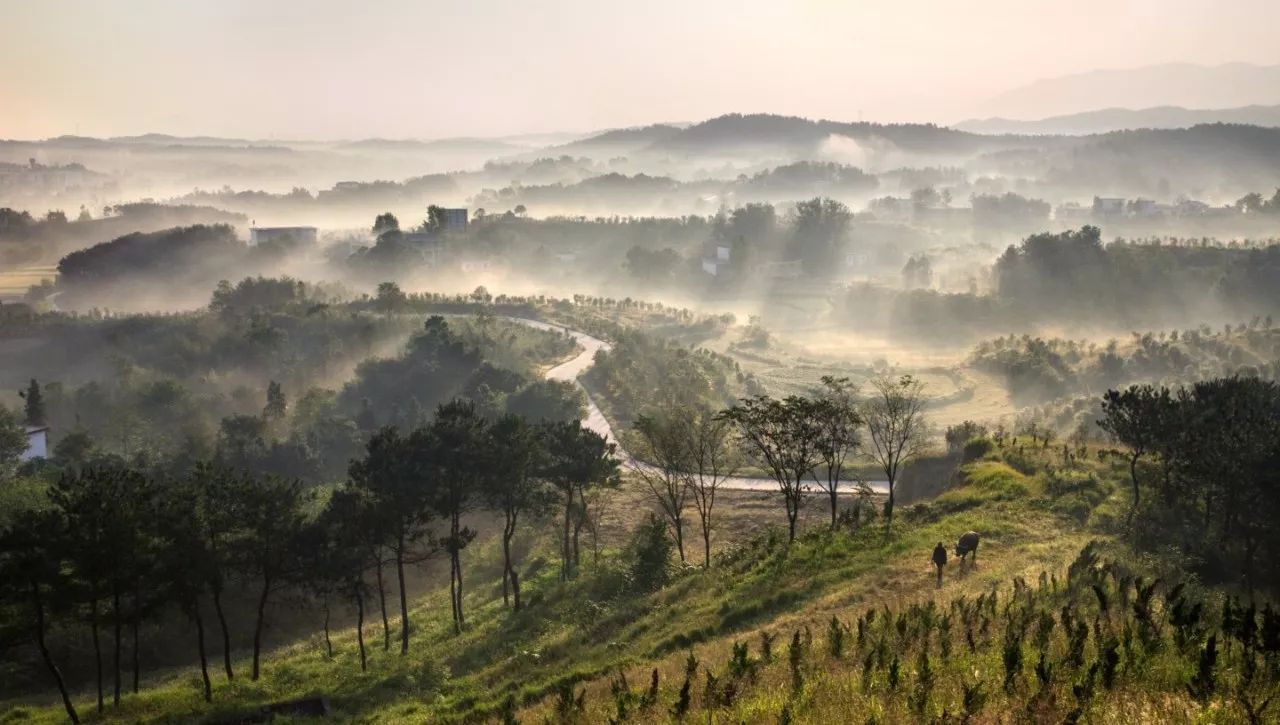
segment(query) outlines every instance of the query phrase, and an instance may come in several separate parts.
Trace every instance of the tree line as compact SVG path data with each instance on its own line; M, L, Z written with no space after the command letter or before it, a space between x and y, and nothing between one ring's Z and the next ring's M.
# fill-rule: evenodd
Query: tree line
M1132 492L1131 533L1140 543L1175 545L1214 577L1237 576L1250 588L1280 580L1280 538L1273 524L1280 512L1280 384L1254 377L1228 377L1173 389L1140 384L1105 394L1099 426L1126 447ZM1153 495L1144 501L1144 491Z
M885 507L886 525L892 526L896 484L905 465L928 447L928 435L923 384L910 376L874 378L866 397L847 379L825 375L812 395L794 395L779 399L764 395L751 396L717 413L698 406L667 406L636 419L638 461L632 464L666 520L681 560L685 560L686 506L693 505L702 539L704 566L710 566L710 545L716 493L748 461L763 469L777 483L787 520L789 541L795 540L799 513L814 488L828 498L831 528L841 525L840 487L849 483L849 468L858 460L870 460L884 474L889 488ZM857 481L853 489L864 498L872 492L865 482ZM851 510L861 517L862 504Z
M488 420L470 402L458 400L440 405L432 422L409 432L386 426L371 437L361 458L351 461L348 478L325 502L296 479L238 471L212 462L197 463L184 473L156 477L120 464L69 469L49 488L46 503L15 514L0 533L0 606L9 622L24 622L73 722L80 722L65 680L46 640L53 620L86 630L92 646L97 711L104 711L109 677L111 701L118 706L123 689L138 690L141 667L138 629L145 623L177 610L189 621L207 701L212 697L208 637L220 639L224 677L233 680L232 636L225 604L229 587L255 593L250 679L258 680L269 606L287 594L306 598L323 610L325 642L331 656L329 625L332 607L354 607L361 666L366 666L365 616L376 606L381 616L384 650L393 647L386 580L393 577L399 593L399 652L408 652L411 632L405 569L440 557L449 559L452 621L456 632L464 629L464 552L477 534L471 522L491 518L501 523L504 603L516 610L522 606L518 561L511 545L520 527L558 507L563 513L562 578L574 578L579 560L578 533L586 525L588 492L618 482L612 445L576 421L532 423L514 414ZM126 685L124 658L128 655L132 682Z

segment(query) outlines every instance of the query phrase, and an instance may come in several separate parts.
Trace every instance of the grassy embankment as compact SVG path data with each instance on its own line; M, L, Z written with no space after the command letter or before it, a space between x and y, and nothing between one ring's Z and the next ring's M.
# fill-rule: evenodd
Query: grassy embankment
M775 532L725 546L712 570L682 570L662 591L630 593L612 535L598 564L586 546L582 576L562 584L547 540L525 540L527 609L515 615L502 608L494 547L484 542L467 553L469 626L461 636L449 631L445 591L432 592L414 604L411 653L382 652L380 623L366 627L371 653L369 672L360 674L353 630L336 635L334 658L327 658L319 635L270 654L261 682L216 683L212 707L200 702L198 673L190 670L159 678L108 716L116 720L150 722L239 713L263 702L323 694L342 718L360 721L487 721L513 715L520 722L605 722L625 712L629 722L665 722L678 719L689 654L697 658L683 719L764 722L931 721L944 715L984 723L1027 715L1032 720L1061 721L1078 708L1086 721L1239 721L1245 714L1243 702L1270 686L1258 679L1239 697L1244 648L1218 649L1216 695L1203 690L1205 706L1189 692L1217 604L1212 600L1198 624L1175 626L1174 570L1156 572L1159 561L1104 567L1088 560L1070 577L1067 570L1089 540L1101 540L1104 558L1130 559L1109 533L1125 507L1122 464L1090 455L1064 465L1055 452L1007 448L965 465L963 485L927 505L900 512L890 535L879 522L856 532L825 532L817 516L792 546ZM949 566L942 587L936 589L928 556L935 541L949 544L969 528L984 536L977 567ZM1163 578L1149 601L1153 631L1136 615L1137 587L1158 572ZM11 720L58 722L61 711L51 706L10 712ZM633 492L615 504L616 529L625 528L637 511ZM1188 600L1206 596L1194 583L1177 593Z

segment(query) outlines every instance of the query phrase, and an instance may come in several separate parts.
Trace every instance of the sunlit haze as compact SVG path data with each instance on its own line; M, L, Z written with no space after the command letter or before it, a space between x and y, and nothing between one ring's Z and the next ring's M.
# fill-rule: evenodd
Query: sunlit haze
M1280 23L1280 3L1264 0L1211 3L1188 0L1029 2L1025 0L886 2L744 0L707 2L668 0L625 4L593 0L353 3L332 1L140 0L113 2L1 0L5 39L0 48L0 138L40 138L63 134L104 136L148 132L295 139L390 137L429 138L591 130L665 121L696 121L731 111L776 113L843 120L952 122L1003 110L987 102L1004 92L1041 79L1095 70L1169 63L1280 63L1275 35Z

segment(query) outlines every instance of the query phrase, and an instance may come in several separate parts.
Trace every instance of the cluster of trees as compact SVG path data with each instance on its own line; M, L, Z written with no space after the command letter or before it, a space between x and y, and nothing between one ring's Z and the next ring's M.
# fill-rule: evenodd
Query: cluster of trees
M973 212L973 221L976 226L999 228L1009 226L1043 225L1047 223L1051 209L1050 204L1040 199L1028 198L1012 192L1007 192L1003 195L985 194L978 194L971 197L971 204Z
M17 265L56 261L63 253L82 247L84 240L112 239L133 232L150 232L182 225L205 224L243 224L247 217L207 206L169 205L150 202L138 202L104 207L99 218L94 218L89 210L83 207L70 217L64 210L51 210L41 217L33 216L30 212L5 207L0 209L0 262Z
M627 426L650 408L669 409L688 404L718 409L730 404L743 394L759 392L759 383L751 376L742 372L732 359L703 348L691 349L638 330L616 327L609 335L613 343L612 349L602 349L596 353L594 364L584 378L592 390L599 393L608 413Z
M1252 192L1235 201L1234 206L1238 211L1248 214L1260 213L1265 214L1280 214L1280 187L1275 192L1270 199L1266 199L1259 192Z
M1145 543L1174 543L1215 578L1238 574L1250 588L1280 582L1280 542L1274 524L1280 508L1280 385L1253 377L1231 377L1205 381L1177 389L1141 385L1106 392L1098 425L1127 447L1133 496L1132 518L1141 513L1135 533ZM1154 493L1144 505L1143 490Z
M6 622L25 622L20 632L32 636L74 722L79 720L46 638L53 618L84 625L92 642L98 711L104 710L107 672L111 674L111 699L117 705L125 685L121 659L131 656L132 687L136 692L142 667L138 631L143 624L175 610L189 619L207 700L212 692L206 638L211 611L221 640L222 667L228 680L234 678L232 638L224 605L228 589L235 587L255 593L251 679L257 679L269 605L289 592L321 607L328 642L330 608L346 601L356 609L361 665L365 664L364 617L374 595L381 611L384 649L392 647L384 569L393 569L399 593L401 653L408 651L411 630L405 568L439 556L449 558L453 625L460 632L465 625L463 552L476 535L471 515L487 511L502 523L504 597L516 610L521 607L520 580L512 543L519 527L561 505L564 513L562 576L573 577L578 563L578 532L590 523L585 502L592 489L617 483L617 466L610 443L577 422L532 424L515 415L488 422L469 401L454 401L440 406L432 422L405 434L388 426L370 438L363 457L351 462L348 480L321 506L299 480L240 472L211 462L198 463L180 475L157 477L124 465L88 466L66 472L48 491L48 501L12 515L0 535L0 606ZM105 653L102 639L109 633L111 646Z
M379 425L395 423L409 428L424 421L437 404L459 396L471 398L489 418L511 411L533 419L568 420L579 417L584 401L575 386L541 379L537 369L574 351L576 343L564 333L534 329L488 315L451 321L363 311L376 306L369 301L339 302L338 291L288 278L255 278L218 284L208 309L197 313L99 318L53 313L23 326L21 334L30 341L6 358L13 371L40 370L46 420L56 435L55 463L81 462L106 453L147 467L215 455L241 467L319 482L341 479L348 459ZM405 336L410 340L401 354L385 358L373 357ZM322 385L354 367L355 373L343 388L334 391ZM79 352L73 361L65 357L68 348Z
M1177 324L1192 316L1202 319L1246 316L1273 311L1280 302L1280 247L1270 246L1259 249L1236 249L1216 247L1178 247L1130 244L1118 241L1104 246L1099 228L1087 225L1078 230L1034 234L1004 252L993 268L997 296L1023 309L1028 319L1106 320L1148 328Z
M1192 381L1236 374L1274 379L1280 374L1280 337L1269 317L1256 316L1246 324L1226 325L1216 332L1206 325L1196 329L1135 333L1124 344L1114 339L1104 344L1083 340L1010 335L983 341L976 346L970 360L973 365L1004 376L1014 399L1021 403L1038 403L1071 395L1088 394L1133 382Z
M836 528L839 518L839 494L849 464L861 457L869 458L885 476L888 490L885 512L887 526L892 526L896 484L905 465L924 451L928 444L928 424L924 415L925 399L923 384L910 376L873 378L869 394L863 400L846 378L823 377L822 387L811 396L792 395L779 400L765 395L748 398L720 413L720 418L734 425L746 455L772 475L780 490L788 522L789 541L795 539L798 514L810 489L810 482L828 496L832 526Z
M238 239L234 227L227 224L196 225L149 232L135 232L70 253L58 263L58 288L65 293L59 304L67 308L82 308L108 301L116 309L149 308L157 295L181 295L179 299L189 299L190 289L206 290L220 279L233 278L248 272L274 272L287 256L300 251L298 243L279 241L250 247Z

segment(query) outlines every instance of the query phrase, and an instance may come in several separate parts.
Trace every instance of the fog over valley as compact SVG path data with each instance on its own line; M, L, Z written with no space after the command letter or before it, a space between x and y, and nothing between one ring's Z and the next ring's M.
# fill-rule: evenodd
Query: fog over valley
M0 0L8 32L0 50L0 578L0 722L112 722L749 723L1276 722L1280 700L1280 105L1279 4L1084 0L1068 7L1036 3L655 2L641 6L561 0L536 8L509 2L124 2Z

